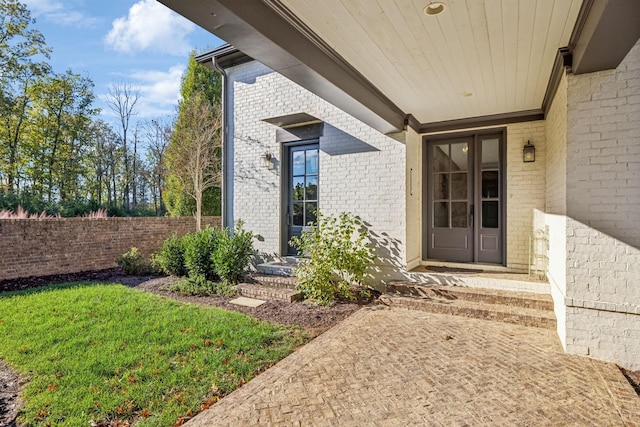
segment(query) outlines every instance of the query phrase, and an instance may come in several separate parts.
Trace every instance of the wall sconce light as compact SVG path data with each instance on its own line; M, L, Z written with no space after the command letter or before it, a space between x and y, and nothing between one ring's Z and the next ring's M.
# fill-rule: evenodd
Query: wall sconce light
M273 158L272 154L268 152L265 152L260 155L260 166L263 168L269 169L273 169L274 164L273 162Z
M535 146L528 141L527 140L527 144L524 146L523 151L523 162L535 162Z

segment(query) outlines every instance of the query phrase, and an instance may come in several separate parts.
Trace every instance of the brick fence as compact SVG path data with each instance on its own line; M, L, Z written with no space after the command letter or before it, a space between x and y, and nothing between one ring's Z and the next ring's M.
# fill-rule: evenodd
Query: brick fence
M162 241L176 231L180 236L195 230L195 220L191 217L170 218L166 217L146 217L142 218L108 218L100 219L78 218L48 219L16 219L0 220L0 280L27 277L70 273L111 268L116 266L115 259L135 245L146 259L160 248ZM203 226L207 224L216 227L220 227L220 217L203 217Z

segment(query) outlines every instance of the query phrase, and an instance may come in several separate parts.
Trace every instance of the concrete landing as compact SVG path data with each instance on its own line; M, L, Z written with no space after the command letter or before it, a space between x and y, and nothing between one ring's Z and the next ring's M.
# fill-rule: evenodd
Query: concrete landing
M258 307L266 302L267 301L252 298L244 297L239 297L230 301L229 302L229 303L241 306L250 307Z

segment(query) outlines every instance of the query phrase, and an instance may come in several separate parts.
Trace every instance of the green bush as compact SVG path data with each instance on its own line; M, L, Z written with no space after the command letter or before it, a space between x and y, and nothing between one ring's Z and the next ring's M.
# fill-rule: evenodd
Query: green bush
M290 242L304 257L294 271L298 279L298 288L306 298L323 305L330 304L337 298L354 299L354 289L362 289L364 285L364 274L374 258L372 251L366 242L368 232L360 218L349 213L342 213L337 216L323 216L318 212L317 225L302 233L301 237L294 237Z
M199 275L194 276L184 277L169 287L171 291L179 294L193 296L210 296L217 295L230 297L236 294L235 288L230 284L226 282L216 282L208 280L203 276Z
M209 296L215 294L215 284L201 275L194 276L184 277L178 281L171 285L169 289L173 292L184 295L195 296Z
M225 284L236 285L248 267L250 259L253 254L253 245L252 247L253 234L249 231L243 230L243 224L240 220L236 226L235 230L225 229L219 232L218 237L217 246L211 257L216 272Z
M183 276L187 274L187 270L185 266L183 239L177 236L175 232L170 237L164 241L160 252L152 256L152 266L166 274L178 276Z
M116 260L117 265L122 268L123 272L128 275L133 275L141 273L144 269L143 259L142 255L136 247L132 247L129 251L119 256Z
M206 228L197 232L188 234L183 238L184 252L184 265L190 277L202 276L209 280L216 279L217 277L212 259L212 255L217 247L218 236L221 232L213 228L207 226Z

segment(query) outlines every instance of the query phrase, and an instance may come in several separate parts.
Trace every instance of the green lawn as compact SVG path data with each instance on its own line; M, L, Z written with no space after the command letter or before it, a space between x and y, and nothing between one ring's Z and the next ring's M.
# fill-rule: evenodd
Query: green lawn
M119 285L96 285L75 283L10 294L0 294L0 357L30 379L23 394L26 404L19 419L23 425L60 425L89 427L89 420L108 420L137 421L140 426L172 426L182 416L198 412L201 406L234 389L288 354L298 343L289 329L259 321L234 312L179 303Z

